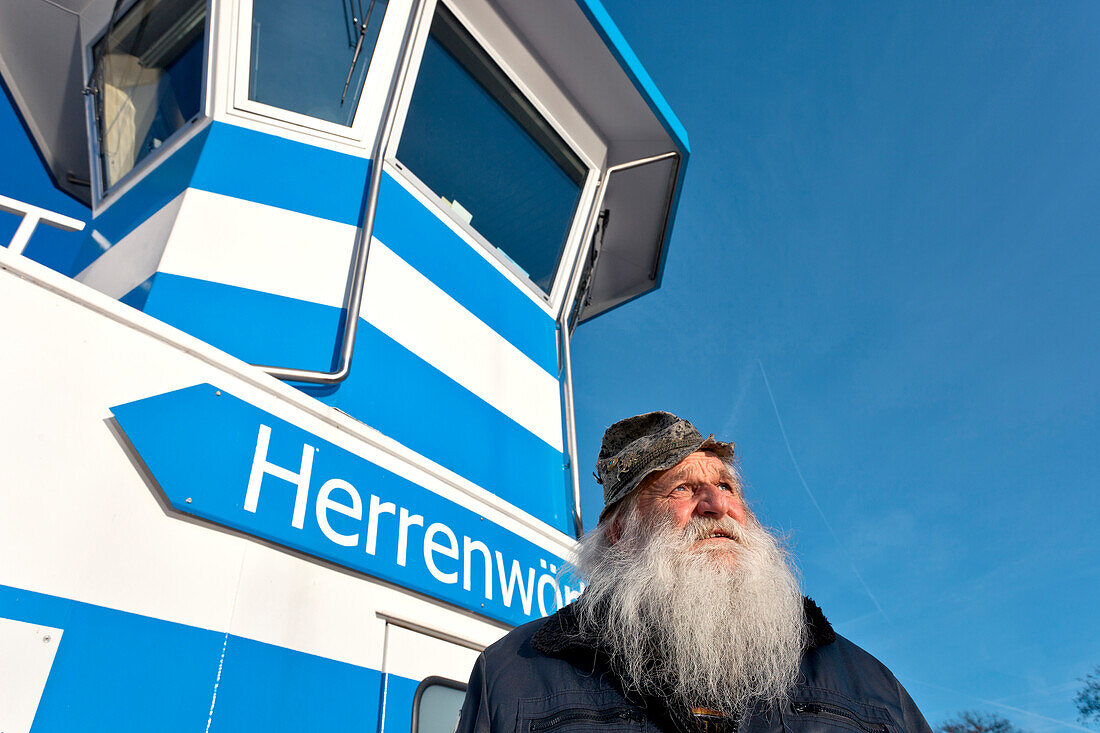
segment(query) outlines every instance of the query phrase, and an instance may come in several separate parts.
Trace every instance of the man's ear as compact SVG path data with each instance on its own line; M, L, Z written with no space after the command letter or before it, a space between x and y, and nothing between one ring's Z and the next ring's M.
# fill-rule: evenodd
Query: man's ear
M607 530L607 537L610 544L613 545L617 543L621 537L621 519L617 516L615 516L609 520L610 523Z

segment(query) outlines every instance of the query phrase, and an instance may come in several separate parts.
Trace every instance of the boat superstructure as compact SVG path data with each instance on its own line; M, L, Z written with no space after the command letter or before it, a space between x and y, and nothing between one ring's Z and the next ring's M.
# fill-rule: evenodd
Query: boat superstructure
M8 98L56 187L88 206L84 218L58 215L14 190L0 190L0 210L23 221L0 260L3 360L8 386L0 426L0 729L4 731L137 730L364 730L447 732L476 652L513 626L552 612L580 594L579 581L558 575L581 528L568 339L577 325L657 287L688 155L687 135L597 0L2 0L0 71ZM49 226L71 232L72 264L37 263L32 242Z

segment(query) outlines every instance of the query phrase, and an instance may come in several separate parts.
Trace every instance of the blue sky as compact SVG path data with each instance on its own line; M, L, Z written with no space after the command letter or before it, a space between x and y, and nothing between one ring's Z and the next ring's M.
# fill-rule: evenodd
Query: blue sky
M654 409L669 409L738 444L750 498L764 521L788 534L802 564L805 586L840 631L878 656L894 670L934 725L963 708L999 712L1030 732L1079 729L1072 698L1081 677L1100 661L1100 502L1095 495L1100 426L1100 94L1100 5L1093 3L664 2L603 0L687 129L693 152L661 290L578 328L573 349L582 475L594 464L603 428L618 418ZM598 487L588 478L583 505L590 524L602 504Z
M600 507L599 488L588 477L606 424L651 409L671 409L738 445L752 503L765 522L788 534L803 568L806 587L840 631L887 662L934 724L964 708L1003 713L1030 732L1078 730L1072 699L1079 678L1100 661L1100 500L1096 498L1100 411L1100 42L1100 3L671 2L603 0L689 132L693 152L661 290L579 328L573 350L586 517L592 523ZM44 172L28 181L24 172L37 166L32 148L9 136L0 170L0 191L80 217L83 208L52 188ZM76 237L42 229L28 254L63 267L71 259ZM8 104L0 104L0 130L17 130ZM0 241L9 239L16 218L0 214Z

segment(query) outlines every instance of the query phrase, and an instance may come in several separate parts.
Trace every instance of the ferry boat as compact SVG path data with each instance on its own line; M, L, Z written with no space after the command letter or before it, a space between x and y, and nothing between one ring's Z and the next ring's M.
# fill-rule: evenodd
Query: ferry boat
M67 216L16 190L0 191L0 210L16 231L0 252L0 340L4 383L0 427L0 731L377 731L384 733L450 733L477 652L517 625L553 612L579 595L584 584L562 572L582 527L569 342L575 327L658 287L689 151L686 133L598 0L0 0L0 79L26 138L41 168L86 214ZM46 261L44 238L70 246L71 262Z

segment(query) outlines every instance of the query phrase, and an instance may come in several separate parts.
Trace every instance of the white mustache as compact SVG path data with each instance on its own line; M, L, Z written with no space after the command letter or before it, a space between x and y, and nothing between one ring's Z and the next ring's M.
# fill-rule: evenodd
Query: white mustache
M745 529L735 520L730 517L717 518L703 517L694 517L682 530L684 539L690 542L702 540L718 535L724 535L742 545L745 540Z

